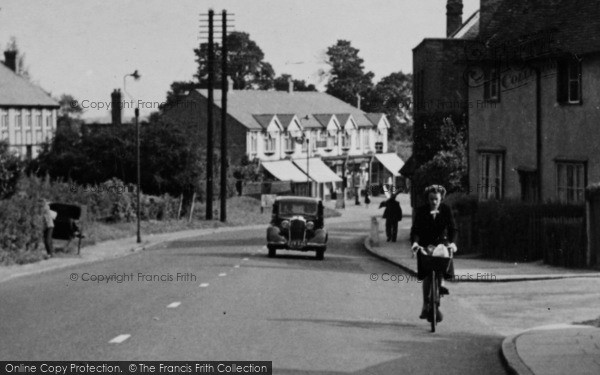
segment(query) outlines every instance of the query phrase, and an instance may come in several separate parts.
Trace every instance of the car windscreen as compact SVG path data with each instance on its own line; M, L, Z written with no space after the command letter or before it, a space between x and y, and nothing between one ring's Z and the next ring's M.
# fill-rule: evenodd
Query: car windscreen
M317 204L312 202L280 202L279 207L279 215L289 215L293 214L302 215L313 215L313 216L317 215Z

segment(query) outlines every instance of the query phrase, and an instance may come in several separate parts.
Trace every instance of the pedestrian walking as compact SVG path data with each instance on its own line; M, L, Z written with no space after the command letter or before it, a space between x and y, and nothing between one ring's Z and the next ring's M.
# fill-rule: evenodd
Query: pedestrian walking
M403 213L400 204L396 199L397 194L391 194L389 198L385 201L380 204L380 208L385 207L383 218L386 219L386 230L387 242L396 242L397 238L398 228L398 222L402 220Z
M54 220L58 213L50 209L49 201L41 198L40 202L42 206L43 230L43 237L45 248L49 257L52 257L54 254L53 243L52 238L54 226Z

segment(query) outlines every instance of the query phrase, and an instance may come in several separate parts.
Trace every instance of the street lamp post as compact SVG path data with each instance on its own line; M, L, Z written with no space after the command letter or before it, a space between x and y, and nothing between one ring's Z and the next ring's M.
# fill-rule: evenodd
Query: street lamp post
M141 178L140 165L140 139L139 116L139 106L136 102L135 115L136 137L136 174L137 192L136 196L137 206L136 212L137 224L137 243L141 243L140 215L141 210L140 203L140 182ZM129 75L135 79L133 80L139 80L141 76L136 69L132 74L126 74L123 78L123 85L124 91L128 96L132 100L133 100L131 96L126 90L126 79Z

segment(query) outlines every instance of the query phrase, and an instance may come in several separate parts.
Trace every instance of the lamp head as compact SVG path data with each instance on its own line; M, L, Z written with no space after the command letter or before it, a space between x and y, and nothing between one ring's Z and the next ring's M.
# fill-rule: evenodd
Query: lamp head
M141 77L141 76L138 72L138 70L135 70L134 73L131 74L131 75L135 80L139 80Z

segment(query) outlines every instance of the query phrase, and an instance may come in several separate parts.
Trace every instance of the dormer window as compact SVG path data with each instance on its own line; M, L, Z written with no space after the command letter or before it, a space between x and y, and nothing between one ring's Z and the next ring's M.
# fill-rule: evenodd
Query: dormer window
M276 150L276 139L271 132L266 132L264 140L265 144L264 151L265 154L274 154Z
M284 152L285 152L289 154L293 153L295 148L295 143L294 139L289 132L286 132L284 135L284 147L285 145Z

